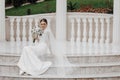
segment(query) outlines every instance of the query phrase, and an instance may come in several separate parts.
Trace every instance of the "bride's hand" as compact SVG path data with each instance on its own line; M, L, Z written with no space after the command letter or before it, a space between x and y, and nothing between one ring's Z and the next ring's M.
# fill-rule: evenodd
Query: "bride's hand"
M38 34L32 34L32 38L34 39L38 39Z
M37 39L38 43L40 41L38 37Z

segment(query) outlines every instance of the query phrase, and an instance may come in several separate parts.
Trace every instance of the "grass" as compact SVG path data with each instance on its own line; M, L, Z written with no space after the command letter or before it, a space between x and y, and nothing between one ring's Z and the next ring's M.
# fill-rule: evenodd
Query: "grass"
M31 9L31 14L38 14L47 13L56 12L56 0L49 0L47 1L46 1L34 4L31 4L19 7L20 8L15 8L7 9L6 12L6 16L20 16L27 15L27 9ZM67 0L68 2L71 1L74 3L77 2L77 9L81 7L82 6L86 6L87 5L91 6L95 8L104 8L109 7L107 1L108 1L112 2L109 4L113 5L113 0Z
M50 0L48 1L42 2L34 4L31 4L23 6L16 8L7 9L6 12L6 16L20 16L27 15L27 10L30 9L31 9L31 14L35 14L46 13L55 12L56 10L56 1L54 0Z

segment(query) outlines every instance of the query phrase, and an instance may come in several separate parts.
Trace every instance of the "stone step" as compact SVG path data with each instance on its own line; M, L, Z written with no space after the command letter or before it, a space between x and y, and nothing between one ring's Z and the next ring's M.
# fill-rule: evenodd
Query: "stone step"
M98 63L94 64L96 63L92 64L84 64L78 65L80 64L76 65L73 65L72 67L73 71L71 71L67 74L74 74L78 75L79 73L79 75L84 74L96 74L109 73L116 72L120 72L120 63L103 63L105 64L101 63L102 64ZM15 65L17 64L0 64L0 74L18 74L19 72L19 68ZM45 74L57 74L57 72L55 72L59 69L64 69L60 66L53 66L55 65L51 66ZM64 66L64 68L66 71L70 71L68 70L72 68L69 66Z
M21 75L23 76L15 74L14 75L12 74L6 75L2 74L4 75L0 75L0 80L120 80L120 73L115 73L117 72L113 73L108 73L96 74L92 74L86 75L88 74L82 75L75 75L77 74L68 75L62 76L64 75L50 75L52 74L46 75L33 76L27 75Z
M13 64L18 62L20 57L20 54L11 54L5 53L7 54L0 54L0 63L12 63ZM51 60L54 58L50 55L46 55L45 57L47 57L44 59L48 60L52 61Z
M113 55L114 54L109 55L111 54L107 55L108 54L100 55L96 54L98 55L80 55L76 54L72 55L74 54L69 55L71 54L67 55L68 59L71 63L81 64L82 63L103 63L116 62L120 62L120 55L115 54ZM20 55L21 54L11 54L5 53L7 54L0 54L0 64L1 62L4 63L2 62L7 63L17 63L19 59ZM53 60L54 62L54 58L53 55L47 55L46 58L47 56L46 60Z
M120 62L120 55L93 55L91 56L87 55L89 56L85 55L83 56L79 55L81 56L77 55L68 55L68 60L73 63L80 63L78 64L85 63L107 63L114 62L112 63L116 62Z

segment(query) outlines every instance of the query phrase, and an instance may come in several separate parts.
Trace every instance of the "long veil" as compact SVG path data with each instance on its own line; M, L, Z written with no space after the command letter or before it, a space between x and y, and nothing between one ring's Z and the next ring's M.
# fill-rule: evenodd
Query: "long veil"
M46 28L49 33L49 47L51 52L54 57L54 64L53 64L57 69L56 70L58 75L64 76L68 74L72 73L73 69L72 70L72 65L69 61L66 55L65 56L66 52L66 46L65 42L59 41L57 41L52 32L50 27L48 27Z

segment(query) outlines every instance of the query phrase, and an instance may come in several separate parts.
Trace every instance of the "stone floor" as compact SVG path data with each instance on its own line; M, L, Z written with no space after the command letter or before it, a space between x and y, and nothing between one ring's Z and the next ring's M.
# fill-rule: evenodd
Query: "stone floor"
M71 45L70 42L66 42L63 46L65 48L65 52L68 57L69 61L70 59L71 63L73 63L78 64L73 66L75 71L72 72L75 73L71 75L71 74L63 76L64 75L58 75L53 72L55 69L59 67L60 66L51 66L51 67L46 74L38 76L20 75L18 73L19 70L16 64L18 62L21 52L22 48L25 46L29 45L33 45L35 44L23 43L19 43L4 42L0 42L0 80L120 80L120 51L114 51L111 45L107 46L109 47L103 46L101 47L100 45L96 46L78 45L80 46ZM66 69L70 67L66 66Z
M115 54L120 54L119 52L120 52L120 50L118 51L114 50L113 51L113 46L111 45L108 46L104 45L99 45L95 46L97 45L90 46L92 45L88 46L90 45L84 45L80 44L79 46L77 45L71 45L70 42L63 42L66 44L62 45L65 49L65 54L72 55L72 54L75 55L87 55L85 56L89 55L93 56L92 55L94 56L95 55L110 55ZM16 43L18 42L13 43L9 42L4 41L6 42L0 42L0 52L7 53L15 53L20 54L22 49L23 49L24 46L33 45L35 44L31 44L22 42Z

